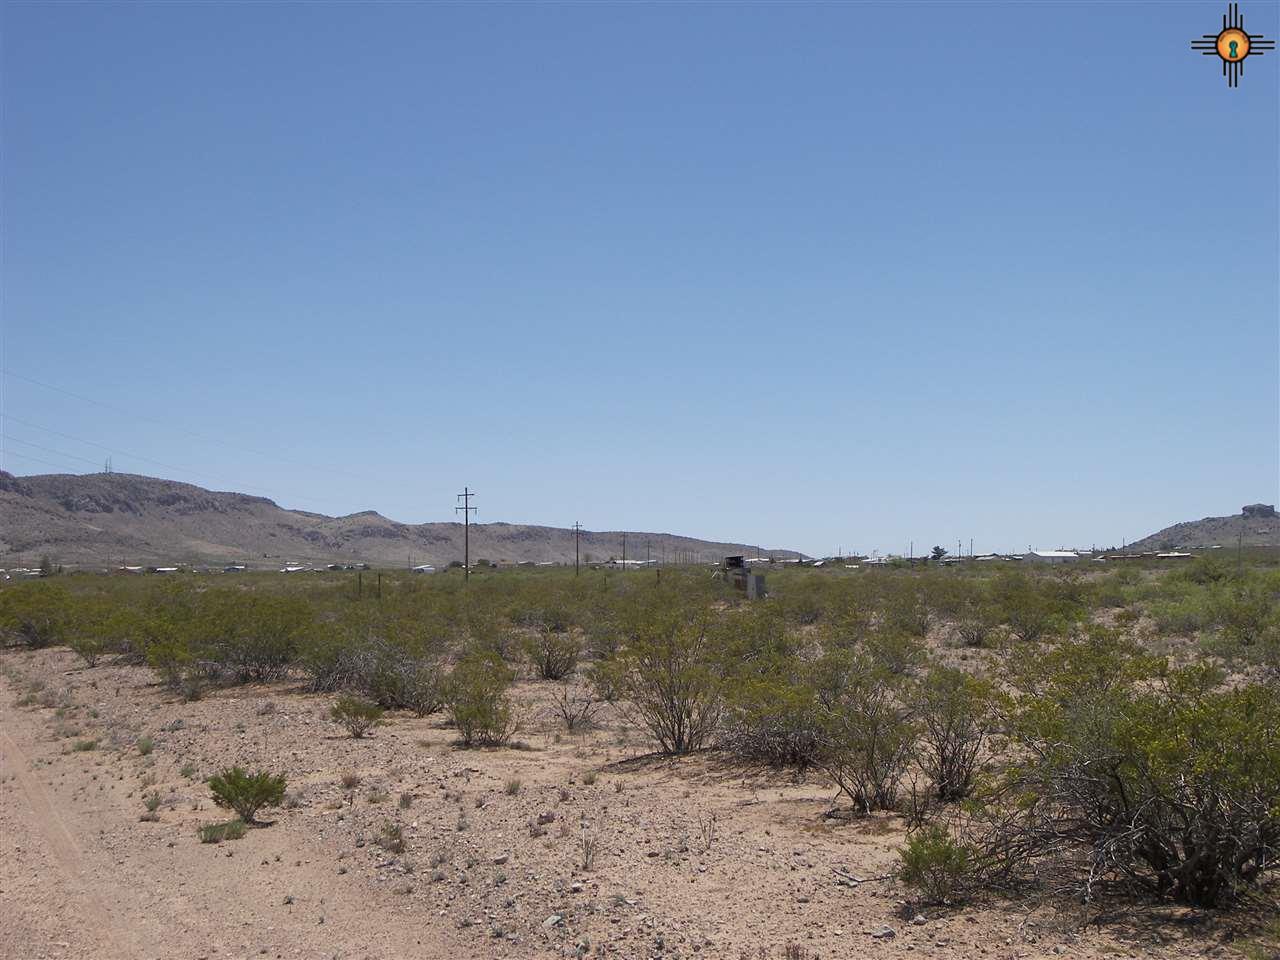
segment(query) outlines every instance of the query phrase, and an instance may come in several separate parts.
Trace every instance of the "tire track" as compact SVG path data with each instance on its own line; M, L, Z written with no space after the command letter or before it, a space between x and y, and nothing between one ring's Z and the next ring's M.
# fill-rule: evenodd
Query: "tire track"
M59 907L60 920L68 926L74 923L87 942L83 946L95 957L108 957L130 960L140 955L131 931L121 926L115 914L102 903L85 877L87 864L83 853L74 836L54 807L46 790L31 773L29 758L7 730L0 726L0 766L11 771L18 786L18 794L25 802L25 810L10 811L43 839L54 859L64 885L72 896Z

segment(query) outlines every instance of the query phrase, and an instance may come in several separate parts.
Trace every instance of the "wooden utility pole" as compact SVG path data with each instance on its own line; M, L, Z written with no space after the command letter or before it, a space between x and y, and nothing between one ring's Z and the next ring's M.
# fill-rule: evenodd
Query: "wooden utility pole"
M464 492L456 496L462 501L462 506L455 506L455 512L462 511L464 518L464 582L468 582L470 566L469 559L469 519L470 513L475 512L477 508L470 506L469 500L476 494L464 485Z
M626 533L622 532L622 568L625 572L626 556Z
M579 575L580 567L580 558L579 543L581 527L579 522L575 521L573 527L575 538L575 576Z

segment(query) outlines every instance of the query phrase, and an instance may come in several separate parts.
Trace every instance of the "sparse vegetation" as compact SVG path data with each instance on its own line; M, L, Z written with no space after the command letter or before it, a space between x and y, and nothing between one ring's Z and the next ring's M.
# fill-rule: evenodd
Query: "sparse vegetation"
M1210 559L1173 569L1058 570L888 566L875 572L773 572L769 600L749 603L708 579L665 570L660 584L628 578L557 579L557 574L489 574L462 592L455 581L410 581L375 604L270 580L237 592L251 595L298 590L289 602L234 603L230 592L192 589L189 581L96 583L73 576L1 589L4 642L25 648L65 642L90 666L105 654L146 663L176 692L187 697L226 685L296 676L337 695L329 717L360 737L391 708L427 715L442 705L462 747L510 745L517 729L517 702L530 697L573 737L574 764L559 791L559 816L529 820L529 836L577 846L578 869L593 870L600 838L581 816L571 784L595 785L599 761L585 753L605 715L612 746L677 755L711 748L731 763L787 768L839 790L838 816L890 813L874 823L907 827L899 876L921 902L955 902L979 890L1045 890L1098 901L1117 889L1204 908L1228 904L1259 888L1280 858L1280 823L1267 798L1280 795L1276 683L1280 682L1279 577L1271 567ZM51 731L74 751L154 752L153 737L99 728L97 711L75 710L67 689L7 672L22 705L52 711ZM209 779L215 799L241 819L200 829L209 843L243 832L260 810L285 803L282 778L232 768ZM322 798L325 809L396 802L402 812L417 803L395 772L357 797L359 774L341 776L345 799ZM700 853L719 848L717 818L693 806L680 843ZM287 700L254 695L258 720L234 725L239 733L277 728ZM470 830L466 809L482 809L491 791L451 789L442 795L458 802L456 830ZM159 814L158 765L140 780L146 819ZM517 671L560 679L556 686L512 688ZM528 792L515 776L498 787L512 798ZM611 777L610 801L624 792L624 777ZM248 641L260 632L270 640L259 654ZM644 794L638 787L615 801L628 806ZM374 841L394 850L397 838L384 831ZM185 760L180 775L196 778L196 763ZM1218 667L1194 661L1203 650Z
M403 853L406 848L403 828L400 824L387 821L383 825L376 841L380 847L390 853L397 854Z

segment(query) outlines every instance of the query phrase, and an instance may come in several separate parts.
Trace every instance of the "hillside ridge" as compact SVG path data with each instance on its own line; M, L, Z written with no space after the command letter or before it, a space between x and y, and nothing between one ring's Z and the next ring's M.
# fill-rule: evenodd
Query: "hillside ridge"
M43 555L67 566L103 568L128 564L217 564L235 561L268 568L282 561L364 563L386 566L428 563L441 566L463 558L463 524L455 521L408 524L390 519L371 509L336 517L282 507L269 498L234 492L215 491L184 482L124 473L16 475L0 471L0 567L37 562ZM503 563L539 562L566 563L574 560L574 534L571 529L540 525L497 522L470 524L471 558ZM746 545L664 533L625 531L628 559L648 556L712 561L726 554L756 550ZM602 561L621 555L623 531L582 531L579 545L583 561ZM772 550L774 557L799 557L795 550Z

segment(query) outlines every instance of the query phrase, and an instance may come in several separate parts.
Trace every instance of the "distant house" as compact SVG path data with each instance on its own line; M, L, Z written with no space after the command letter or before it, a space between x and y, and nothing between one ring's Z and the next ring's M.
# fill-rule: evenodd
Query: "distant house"
M1055 550L1032 550L1025 554L1023 559L1028 561L1055 564L1077 561L1081 558L1075 551Z

